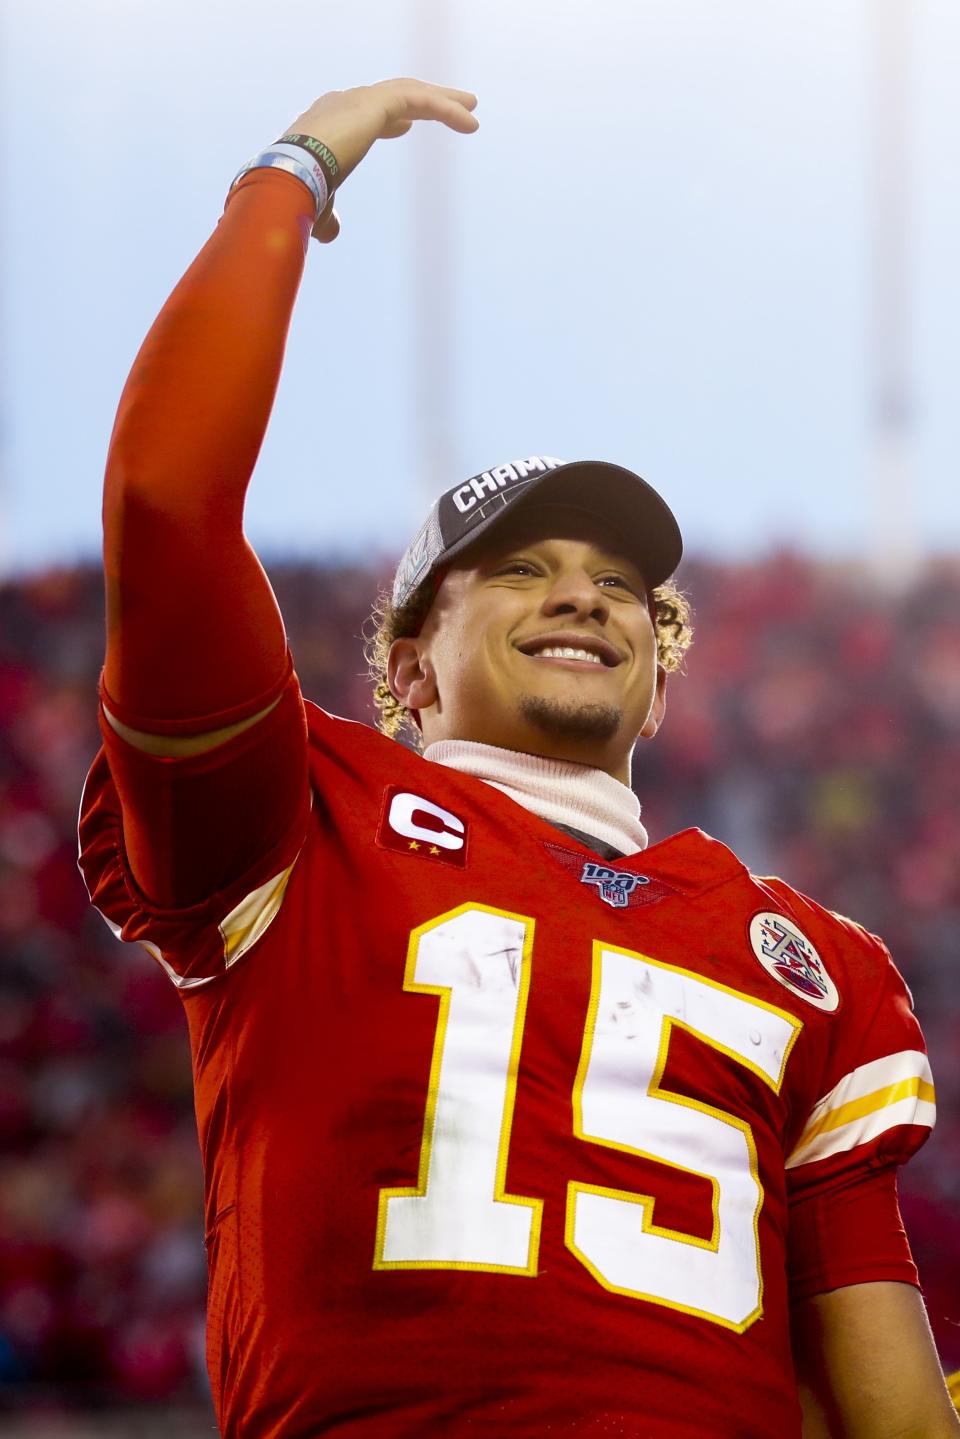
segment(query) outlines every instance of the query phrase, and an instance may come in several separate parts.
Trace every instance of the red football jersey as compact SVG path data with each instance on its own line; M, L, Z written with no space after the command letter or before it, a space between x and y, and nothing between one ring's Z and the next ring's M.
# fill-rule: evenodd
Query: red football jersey
M864 1279L917 1281L896 1210L894 1168L924 1141L934 1116L929 1068L905 987L880 941L773 880L756 879L725 846L692 829L609 863L490 786L308 705L311 809L302 808L262 863L187 909L159 910L138 891L125 855L121 807L104 750L90 771L81 813L81 862L93 900L122 938L144 942L180 988L189 1022L205 1178L210 1279L207 1356L225 1439L552 1434L787 1439L802 1432L789 1340L789 1300ZM282 703L252 731L201 757L157 762L108 737L108 754L142 776L184 777L202 836L204 794L238 793L267 754L280 770L303 722L294 680Z

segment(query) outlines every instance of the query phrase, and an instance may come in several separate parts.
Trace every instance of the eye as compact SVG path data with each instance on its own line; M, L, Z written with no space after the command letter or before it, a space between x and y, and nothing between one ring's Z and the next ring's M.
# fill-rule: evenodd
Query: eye
M518 559L511 559L501 564L494 573L498 575L514 574L525 575L535 575L537 571L535 566L526 560Z
M597 578L596 582L598 586L609 586L619 588L630 594L637 596L638 592L637 586L629 581L627 578L619 574L609 574Z

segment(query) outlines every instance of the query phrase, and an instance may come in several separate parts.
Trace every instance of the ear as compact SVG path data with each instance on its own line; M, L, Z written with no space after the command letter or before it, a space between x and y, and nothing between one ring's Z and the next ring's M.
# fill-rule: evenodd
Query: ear
M658 664L656 687L654 696L650 711L639 733L642 738L654 738L663 720L666 706L666 686L667 674L662 666Z
M387 668L387 678L390 689L394 696L411 711L419 712L432 706L438 699L436 680L431 663L425 654L421 654L419 637L404 637L394 641L389 652Z

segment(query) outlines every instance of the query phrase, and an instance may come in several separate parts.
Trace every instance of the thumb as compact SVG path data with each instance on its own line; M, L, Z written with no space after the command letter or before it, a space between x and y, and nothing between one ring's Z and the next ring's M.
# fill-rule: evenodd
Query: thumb
M388 125L382 132L379 138L384 139L388 139L397 138L408 133L412 126L413 122L409 120L399 120L388 124Z
M340 232L340 222L339 217L334 207L334 199L332 195L330 200L314 226L311 233L320 243L329 243L336 239Z

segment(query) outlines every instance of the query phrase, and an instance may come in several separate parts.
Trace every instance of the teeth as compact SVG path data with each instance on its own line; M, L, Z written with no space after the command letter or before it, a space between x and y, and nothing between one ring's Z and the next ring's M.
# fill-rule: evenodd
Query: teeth
M541 657L564 659L572 659L586 661L600 665L604 664L599 656L583 649L566 646L552 646L534 652Z

